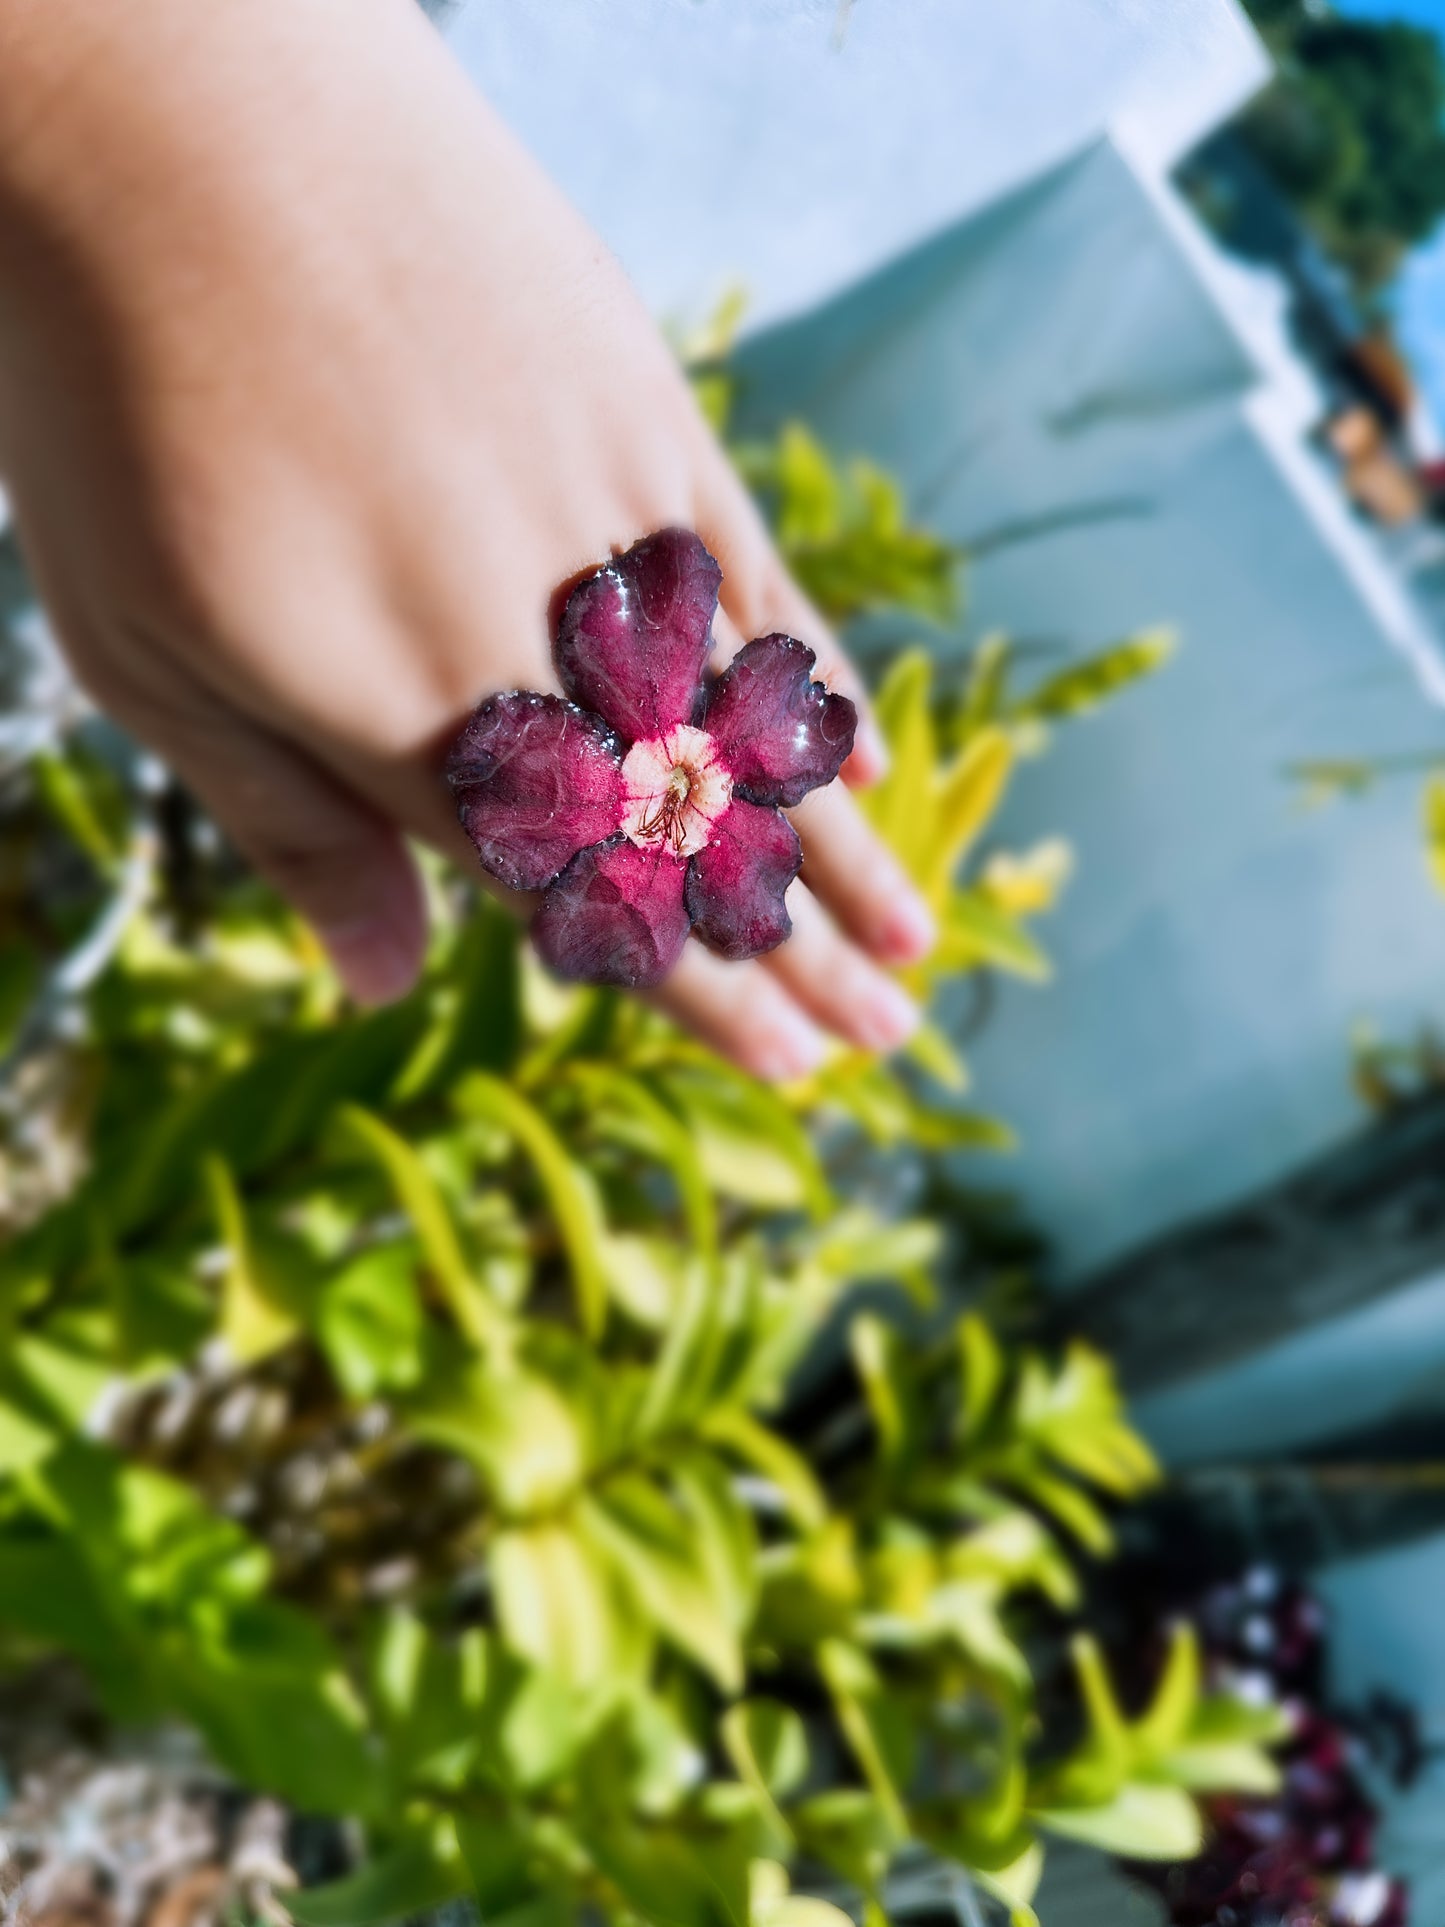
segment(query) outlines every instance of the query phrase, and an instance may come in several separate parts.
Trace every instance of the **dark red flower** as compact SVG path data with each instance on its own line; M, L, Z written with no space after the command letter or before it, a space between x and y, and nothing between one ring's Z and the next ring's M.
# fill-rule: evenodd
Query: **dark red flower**
M783 898L801 865L799 838L780 812L835 777L852 748L856 722L854 704L813 679L814 653L792 637L773 634L747 644L718 678L704 678L722 572L695 533L673 528L648 537L582 582L565 603L554 656L566 697L516 691L490 697L473 713L453 749L447 771L462 821L488 873L507 886L545 892L532 929L538 952L563 977L635 988L658 984L676 964L690 929L721 955L743 959L779 945L792 928Z

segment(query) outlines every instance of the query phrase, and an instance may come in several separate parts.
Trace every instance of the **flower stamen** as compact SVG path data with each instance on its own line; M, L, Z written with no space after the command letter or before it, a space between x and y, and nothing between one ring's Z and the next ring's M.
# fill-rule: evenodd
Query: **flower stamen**
M682 765L673 768L664 790L653 811L638 826L637 835L643 839L670 844L674 853L680 855L688 836L684 820L686 807L693 785L689 772Z
M624 812L621 828L636 846L665 850L681 860L706 847L731 797L731 782L708 733L686 725L677 725L668 735L635 744L623 764Z

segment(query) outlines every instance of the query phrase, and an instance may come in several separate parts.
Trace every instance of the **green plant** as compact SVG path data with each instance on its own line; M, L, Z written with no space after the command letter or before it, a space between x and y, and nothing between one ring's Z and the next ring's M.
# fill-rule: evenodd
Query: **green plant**
M946 1857L1027 1922L1044 1828L1142 1855L1188 1853L1199 1836L1190 1790L1267 1780L1255 1717L1200 1698L1186 1638L1143 1720L1119 1716L1091 1646L1077 1647L1086 1729L1075 1741L1044 1720L1033 1674L1080 1597L1080 1570L1111 1545L1110 1514L1155 1477L1100 1358L1086 1348L1008 1350L959 1299L960 1255L938 1223L891 1216L822 1157L864 1141L895 1155L1005 1144L1003 1127L955 1104L967 1070L942 1034L927 1033L900 1066L844 1057L786 1094L758 1087L611 991L561 991L532 965L508 919L435 867L438 938L425 981L402 1005L363 1017L348 1012L307 934L270 899L220 867L193 933L159 883L127 905L77 1038L18 1029L30 1058L68 1066L58 1119L87 1171L0 1254L0 1659L15 1667L56 1649L82 1662L115 1720L188 1719L238 1781L362 1825L366 1859L343 1883L294 1897L302 1921L361 1927L472 1889L487 1920L564 1921L584 1908L629 1925L819 1927L829 1909L790 1877L881 1914L890 1864L910 1845ZM983 645L962 688L941 701L922 653L899 661L879 696L895 764L868 806L937 908L945 937L916 987L979 968L1046 974L1028 919L1049 905L1067 867L1061 847L983 853L982 842L1018 757L1165 652L1144 638L1020 692L1006 644ZM103 893L130 887L148 835L117 835L107 770L79 756L38 769L33 806L82 853ZM870 581L897 586L878 556L818 574L835 615Z
M864 457L839 462L801 420L789 420L767 438L739 434L734 423L735 383L730 357L747 305L745 292L736 288L698 329L678 332L675 346L687 366L701 408L714 430L727 439L730 455L757 498L791 573L829 620L841 627L860 615L884 609L907 612L931 623L946 623L958 616L964 555L957 545L911 520L898 481Z
M1274 177L1282 191L1352 274L1361 292L1374 297L1394 273L1408 247L1429 237L1445 208L1445 142L1440 123L1445 100L1445 61L1435 32L1404 20L1351 19L1300 0L1254 0L1250 6L1278 66L1272 84L1248 106L1236 124L1243 139Z

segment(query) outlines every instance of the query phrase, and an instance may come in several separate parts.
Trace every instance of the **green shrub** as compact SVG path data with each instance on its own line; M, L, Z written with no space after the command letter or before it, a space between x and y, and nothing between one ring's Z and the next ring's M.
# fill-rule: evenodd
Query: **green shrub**
M1003 1127L958 1103L968 1072L939 1031L892 1066L843 1052L813 1081L783 1094L751 1083L641 1007L601 991L562 991L536 971L508 919L439 866L430 871L438 933L424 984L393 1009L352 1014L306 933L279 905L213 862L197 930L156 883L86 1001L80 1038L19 1036L65 1094L50 1124L86 1168L0 1255L0 1658L17 1667L57 1649L82 1663L115 1721L188 1720L229 1774L306 1812L358 1819L366 1854L352 1877L294 1897L299 1919L342 1927L402 1915L471 1888L486 1919L813 1927L822 1886L878 1917L900 1855L941 1855L1027 1920L1047 1829L1139 1856L1184 1857L1199 1844L1193 1791L1267 1783L1267 1720L1201 1696L1193 1643L1181 1633L1151 1707L1126 1719L1088 1638L1075 1639L1080 1729L1042 1724L1031 1644L1079 1605L1081 1567L1111 1547L1111 1513L1156 1476L1099 1355L1005 1345L961 1293L957 1228L885 1209L863 1163L1006 1145ZM1164 653L1146 638L1020 693L1005 645L980 648L963 685L940 699L924 652L897 661L878 697L895 762L866 806L937 908L944 937L914 987L983 968L1042 978L1048 963L1030 927L1065 877L1064 848L982 853L982 840L1019 756ZM32 806L64 830L105 889L130 892L144 840L116 835L106 772L80 755L37 767ZM835 610L899 592L898 554L920 558L935 602L941 545L923 539L815 576Z

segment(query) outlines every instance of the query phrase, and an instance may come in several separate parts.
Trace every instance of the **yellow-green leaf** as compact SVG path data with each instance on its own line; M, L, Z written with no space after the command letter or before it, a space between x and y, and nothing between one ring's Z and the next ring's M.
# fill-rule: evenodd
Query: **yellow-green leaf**
M1423 794L1423 806L1427 862L1431 878L1438 889L1445 893L1445 775L1433 775L1426 783Z
M908 1058L947 1090L959 1094L968 1088L970 1080L967 1064L953 1043L939 1027L931 1023L923 1023L915 1032L904 1049Z
M566 1517L511 1527L498 1532L492 1539L489 1564L502 1634L511 1649L575 1685L590 1685L613 1677L629 1644L636 1660L635 1617L622 1599L613 1571L598 1556L590 1540Z
M506 1131L529 1157L547 1195L568 1254L580 1322L588 1337L599 1337L606 1319L607 1279L600 1248L605 1229L598 1202L581 1171L534 1105L503 1081L483 1073L474 1073L465 1080L458 1092L458 1107L469 1117L486 1119Z
M1159 669L1174 653L1178 642L1173 632L1165 628L1147 631L1074 664L1043 682L1015 710L1016 717L1049 720L1081 715L1096 708L1128 684Z
M722 1691L736 1693L743 1680L743 1662L737 1631L728 1622L697 1553L696 1540L687 1518L641 1475L620 1474L577 1503L576 1519L593 1545L610 1557L620 1580L663 1635L703 1667Z
M484 1363L474 1357L457 1363L453 1371L438 1370L414 1395L401 1400L414 1433L470 1458L486 1479L498 1510L507 1518L527 1517L550 1510L571 1494L587 1470L590 1444L583 1409L547 1378L522 1366Z
M1200 1701L1202 1683L1198 1638L1189 1622L1180 1621L1173 1625L1168 1653L1158 1685L1146 1713L1135 1725L1135 1743L1144 1753L1160 1754L1178 1746L1188 1733Z
M937 962L940 969L954 972L988 965L1035 982L1046 981L1052 973L1047 955L1019 920L979 891L964 889L953 892L945 906Z
M906 1412L909 1403L908 1390L901 1377L897 1332L874 1315L866 1314L854 1318L849 1331L850 1347L877 1433L881 1456L887 1462L894 1462L903 1454L908 1432Z
M342 1128L384 1171L404 1212L411 1221L428 1264L460 1330L475 1344L486 1345L498 1337L505 1326L500 1312L473 1276L443 1195L424 1163L406 1140L375 1114L355 1104L345 1106L340 1114Z
M961 1433L965 1442L977 1439L993 1412L1007 1373L1003 1354L990 1328L977 1314L966 1314L959 1322L956 1331L963 1381L961 1408Z
M926 651L912 650L896 659L875 699L875 715L889 748L890 768L882 780L862 798L872 823L917 882L927 882L936 845L937 810L934 789L938 750L931 706L933 664Z
M1188 1794L1176 1787L1133 1783L1123 1786L1111 1802L1095 1806L1034 1809L1032 1817L1040 1825L1057 1834L1114 1854L1136 1859L1178 1861L1193 1859L1203 1848L1203 1829L1198 1811Z
M1012 768L1014 751L1008 734L991 726L972 737L955 761L941 774L937 782L933 813L935 825L930 851L930 868L927 881L935 894L941 893L999 805Z
M219 1332L237 1363L252 1364L290 1342L301 1329L298 1317L254 1260L242 1199L229 1169L221 1159L212 1156L205 1161L205 1177L222 1242L226 1246L227 1263L223 1284Z
M869 1704L878 1694L878 1680L869 1662L859 1650L840 1640L828 1639L821 1644L817 1661L831 1696L838 1722L868 1786L897 1841L901 1842L909 1836L908 1818L872 1721Z
M807 1130L775 1092L724 1065L709 1063L667 1072L663 1083L666 1094L676 1106L693 1141L709 1184L722 1195L762 1209L805 1209L821 1219L833 1203L825 1174Z
M696 1250L709 1258L715 1253L717 1240L716 1209L699 1150L691 1133L676 1115L637 1078L610 1066L579 1064L568 1068L568 1074L586 1091L597 1113L596 1124L603 1129L623 1123L630 1127L620 1134L636 1147L665 1165L674 1177L686 1220L689 1240Z
M827 1502L809 1463L789 1443L740 1408L722 1408L705 1415L700 1427L703 1437L730 1450L775 1486L789 1514L805 1531L820 1528L827 1516Z

